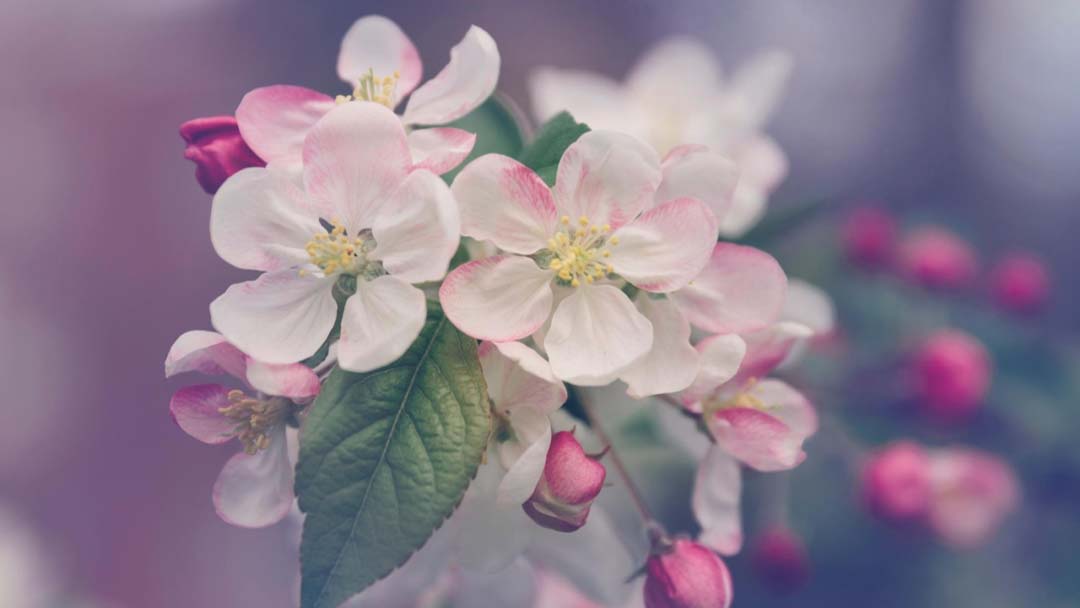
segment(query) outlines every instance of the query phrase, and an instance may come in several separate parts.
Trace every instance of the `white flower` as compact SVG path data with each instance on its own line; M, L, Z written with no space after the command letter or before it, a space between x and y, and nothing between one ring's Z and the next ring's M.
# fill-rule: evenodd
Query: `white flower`
M657 45L638 62L624 84L583 70L541 69L529 80L534 108L541 121L565 109L594 129L615 129L642 138L663 154L682 144L703 144L733 159L742 173L731 209L720 218L721 235L736 237L748 230L762 215L768 196L787 172L787 160L775 141L761 132L764 125L778 103L790 70L791 59L784 52L772 51L761 54L735 72L729 79L724 80L710 50L699 42L684 38L672 38Z
M408 127L446 124L466 115L486 100L494 91L499 76L500 58L494 39L480 27L472 26L461 41L451 51L450 63L433 78L418 88L422 73L421 57L412 42L393 21L381 16L367 16L355 22L343 38L337 65L338 76L352 88L352 95L340 95L335 98L307 88L287 85L276 85L253 90L244 97L236 111L239 129L245 141L257 155L269 164L300 165L305 135L319 119L338 104L350 101L373 102L392 109L405 97L412 93L400 120ZM423 128L414 130L407 136L413 164L440 174L452 169L462 162L474 145L475 135L456 128Z
M211 216L211 240L220 257L237 267L265 272L256 280L233 285L210 306L212 325L241 350L266 363L294 363L314 354L330 334L338 311L334 288L356 289L344 304L338 353L340 367L353 371L368 371L396 360L416 338L426 318L426 297L414 284L442 279L459 241L459 217L451 191L437 175L412 163L402 123L389 110L377 104L342 104L323 117L305 137L302 172L274 166L246 169L229 178L214 198Z

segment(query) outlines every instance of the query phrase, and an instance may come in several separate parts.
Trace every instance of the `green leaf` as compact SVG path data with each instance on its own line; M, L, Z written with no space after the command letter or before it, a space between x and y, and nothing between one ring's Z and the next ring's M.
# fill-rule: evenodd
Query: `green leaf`
M541 127L533 141L523 150L519 158L520 162L533 169L550 185L554 184L555 171L562 156L566 149L585 133L590 130L588 126L577 122L568 112L561 112L549 120Z
M443 175L445 181L450 184L458 172L474 159L485 154L496 153L515 158L521 153L524 143L522 130L508 101L503 101L497 93L468 115L445 126L462 129L476 134L477 138L473 149L466 159L455 169Z
M407 352L397 361L381 369L361 374L334 370L305 421L295 484L301 508L306 514L301 547L302 608L333 608L388 574L422 546L459 503L482 458L490 431L488 395L478 359L476 341L459 332L432 302L423 330Z

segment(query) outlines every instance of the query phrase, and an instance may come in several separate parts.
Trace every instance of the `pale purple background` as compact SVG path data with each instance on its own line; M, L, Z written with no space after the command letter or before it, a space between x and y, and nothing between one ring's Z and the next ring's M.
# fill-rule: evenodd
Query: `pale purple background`
M542 63L593 68L621 76L646 45L671 32L698 34L732 62L773 44L795 51L798 62L792 90L771 130L791 154L793 173L777 199L872 196L937 217L954 217L988 250L1034 245L1056 263L1063 278L1080 253L1072 232L1080 223L1080 172L1076 168L1080 123L1076 65L1080 65L1080 8L1067 0L970 0L962 2L899 0L629 2L275 2L248 0L15 0L0 5L0 134L4 197L0 236L0 290L6 421L0 426L0 500L20 510L49 542L70 590L134 608L292 606L291 542L281 528L255 532L230 528L216 519L209 501L209 487L232 447L208 448L184 436L167 416L168 397L182 382L164 382L161 363L171 341L184 330L208 327L207 304L231 282L246 276L217 259L208 240L209 199L197 186L175 130L182 120L231 111L245 91L264 84L295 83L335 92L343 89L332 73L338 42L355 16L378 11L397 20L417 42L429 76L443 65L450 47L472 22L487 28L500 44L504 68L501 87L522 101L527 71ZM1078 295L1063 287L1052 314L1070 329Z

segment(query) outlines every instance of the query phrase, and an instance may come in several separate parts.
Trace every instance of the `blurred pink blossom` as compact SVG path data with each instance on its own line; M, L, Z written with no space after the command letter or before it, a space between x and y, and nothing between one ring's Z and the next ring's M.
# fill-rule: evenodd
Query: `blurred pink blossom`
M962 331L949 329L937 332L926 338L917 349L912 362L912 371L914 387L921 406L930 414L941 421L956 422L965 420L978 410L987 394L991 383L992 367L989 353L978 339Z
M1014 252L1000 259L991 272L991 288L995 303L1005 310L1018 313L1035 313L1042 309L1050 295L1051 287L1051 279L1044 263L1038 256L1024 252Z

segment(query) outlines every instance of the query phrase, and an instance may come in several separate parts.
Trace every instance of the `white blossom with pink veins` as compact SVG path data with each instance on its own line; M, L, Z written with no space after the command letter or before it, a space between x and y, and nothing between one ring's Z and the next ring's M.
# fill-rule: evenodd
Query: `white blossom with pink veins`
M332 330L339 309L334 292L343 297L356 286L344 304L337 354L340 367L357 373L378 368L399 358L418 335L426 317L426 296L415 284L442 279L459 241L459 216L452 192L436 174L411 159L403 125L389 110L376 104L342 104L320 119L304 139L302 171L276 166L246 169L229 178L216 194L211 213L211 241L220 256L235 267L264 272L258 279L233 285L210 305L212 324L236 346L258 360L273 363L295 363L315 354Z
M783 51L767 51L750 60L729 77L724 79L712 51L696 40L678 37L659 43L639 60L623 84L599 74L573 69L542 68L529 79L534 110L541 121L565 110L595 129L615 129L649 141L662 155L682 144L704 144L734 160L742 173L730 212L721 217L720 229L723 236L736 237L744 233L762 216L769 196L787 173L787 159L775 141L761 131L781 99L791 68L791 58Z
M500 68L500 56L494 40L481 28L472 26L458 44L452 48L450 63L433 78L419 87L423 70L419 53L409 38L393 21L381 16L366 16L355 22L343 38L337 64L338 76L352 88L352 94L333 97L307 88L288 85L276 85L256 89L245 95L235 113L241 135L254 152L268 164L301 165L305 136L318 120L338 104L349 102L373 102L394 110L406 96L410 96L401 118L402 124L413 128L407 137L413 163L440 174L451 170L463 161L475 144L475 135L457 128L419 128L449 123L464 116L480 105L495 91Z
M276 523L287 515L293 503L293 471L298 449L295 431L289 428L288 423L295 420L299 405L308 403L320 393L319 379L311 369L301 364L269 364L252 359L219 334L208 331L189 331L179 337L170 349L165 362L165 377L195 371L210 375L229 375L240 380L246 390L231 389L219 384L192 385L178 390L170 400L170 411L177 424L192 437L213 446L238 438L244 449L225 464L214 486L213 501L218 515L229 524L244 527L262 527Z
M645 292L663 294L685 287L707 263L717 238L717 219L706 203L691 194L706 188L702 182L717 180L716 172L681 170L690 161L725 171L727 187L710 195L723 201L736 180L731 165L705 151L671 157L662 165L654 150L632 137L612 132L591 131L567 148L559 164L553 190L534 172L511 158L490 153L469 164L456 178L452 187L461 209L462 235L489 241L506 253L470 262L449 273L439 292L447 318L468 335L496 342L517 341L533 335L548 356L556 377L580 385L604 385L619 377L633 382L633 365L648 354L654 343L654 325L620 288L626 282Z

